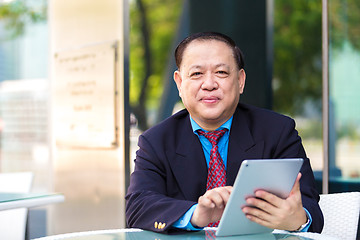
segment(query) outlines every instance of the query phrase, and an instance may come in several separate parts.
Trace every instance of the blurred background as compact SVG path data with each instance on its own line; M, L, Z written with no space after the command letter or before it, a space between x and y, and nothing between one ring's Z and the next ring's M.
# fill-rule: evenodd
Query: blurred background
M29 171L34 173L33 192L62 192L66 199L64 203L29 210L27 238L64 233L126 227L124 213L125 203L124 199L137 148L137 137L144 131L182 108L172 76L175 66L173 55L176 45L190 33L202 31L219 31L232 37L245 54L246 87L240 101L276 111L294 118L315 175L318 191L322 193L324 160L329 166L329 192L360 191L360 2L356 0L328 0L329 28L328 40L329 68L329 101L325 106L322 100L325 88L322 79L322 2L311 0L225 0L221 1L211 0L79 0L75 1L53 0L0 0L0 173ZM323 142L324 108L328 111L329 139ZM328 145L328 152L324 154L324 144Z

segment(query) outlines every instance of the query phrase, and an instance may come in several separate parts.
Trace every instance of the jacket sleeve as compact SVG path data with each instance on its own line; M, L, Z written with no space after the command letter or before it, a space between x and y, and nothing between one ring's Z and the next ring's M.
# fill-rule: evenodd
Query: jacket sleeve
M162 153L155 151L150 141L142 134L139 138L138 146L139 145L135 162L135 169L131 176L129 188L126 197L126 213L127 223L129 227L134 227L159 232L169 231L172 224L178 220L196 202L184 200L182 196L171 193L169 189L174 189L171 184L176 184L171 178L171 170L169 169Z
M274 152L274 158L300 157L304 159L303 165L300 171L302 175L300 182L300 191L301 189L303 207L307 209L311 215L312 219L312 223L309 229L310 232L316 232L320 233L322 230L324 221L322 212L319 206L318 202L320 198L318 193L315 187L315 181L312 169L311 168L310 162L307 157L300 138L297 131L295 129L295 124L294 120L290 119L285 125L279 138L276 150Z

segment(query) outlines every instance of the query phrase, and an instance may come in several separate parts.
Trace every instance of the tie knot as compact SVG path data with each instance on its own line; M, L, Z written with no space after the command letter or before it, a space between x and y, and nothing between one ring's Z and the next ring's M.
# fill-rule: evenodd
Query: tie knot
M228 129L221 129L223 130L218 130L207 132L201 131L203 130L198 130L198 132L199 134L204 136L209 140L212 145L217 145L218 142L220 138L224 135L227 130Z

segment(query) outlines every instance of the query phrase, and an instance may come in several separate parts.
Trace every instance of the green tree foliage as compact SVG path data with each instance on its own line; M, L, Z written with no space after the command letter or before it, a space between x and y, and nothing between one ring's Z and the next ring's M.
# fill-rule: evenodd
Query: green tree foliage
M329 3L330 32L331 43L334 48L342 48L345 40L351 43L351 44L356 50L360 50L360 0L330 0Z
M148 129L149 113L156 110L160 100L163 88L163 76L170 57L172 57L170 49L172 45L174 36L177 31L178 20L182 9L182 0L135 0L130 3L130 104L133 112L138 120L139 128L143 130Z
M24 32L25 24L29 22L38 22L46 20L47 5L42 3L41 7L35 8L28 6L24 0L15 0L5 3L0 3L0 20L5 23L5 27L9 34L6 38L12 38L16 37L20 35ZM4 39L4 36L0 37Z
M299 114L303 111L304 101L308 100L314 103L320 108L321 104L322 77L321 66L322 40L321 42L321 1L307 0L295 0L291 1L283 0L275 0L274 28L274 74L273 79L274 109L281 112L293 115Z
M274 27L274 70L273 79L274 109L281 112L292 115L302 114L306 102L311 102L320 113L321 111L322 81L322 17L322 6L320 0L275 0ZM329 26L331 51L335 51L342 48L345 41L348 41L355 49L360 50L360 0L329 0Z

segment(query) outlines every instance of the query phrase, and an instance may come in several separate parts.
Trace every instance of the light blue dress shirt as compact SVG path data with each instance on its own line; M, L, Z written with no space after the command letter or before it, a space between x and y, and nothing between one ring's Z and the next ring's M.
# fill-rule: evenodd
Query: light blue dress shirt
M226 169L227 165L227 157L228 151L229 135L233 117L232 117L216 130L220 130L226 128L227 130L223 136L219 139L218 146L218 150L223 161ZM191 125L194 133L198 136L203 148L204 153L207 164L209 167L210 157L210 152L213 145L208 141L206 137L197 133L197 130L203 130L204 132L208 132L203 129L190 117ZM190 230L200 230L203 228L195 228L190 222L193 213L197 205L195 204L178 220L172 226L176 228Z
M232 123L233 117L232 117L222 125L216 130L227 129L225 133L220 139L218 143L218 150L223 161L226 169L227 165L228 146L229 140L229 136ZM181 217L172 226L176 228L183 229L191 231L197 231L203 228L197 228L192 225L190 221L193 214L197 205L195 204ZM207 132L198 125L190 116L191 125L194 133L198 136L203 148L204 153L207 164L209 167L210 157L210 152L212 148L212 144L208 141L206 137L197 133L197 130L201 130ZM300 231L306 232L311 224L312 220L310 213L304 208L306 212L309 220L308 224Z
M217 130L227 129L228 131L225 132L223 136L219 139L218 146L218 152L219 152L224 164L226 170L227 164L227 157L228 151L229 135L233 117L232 117L220 127ZM208 132L203 129L190 117L192 128L194 133L198 136L203 148L204 153L207 164L207 166L209 166L210 158L210 152L212 148L212 144L210 142L205 136L201 135L199 135L197 131L201 130L205 132Z

